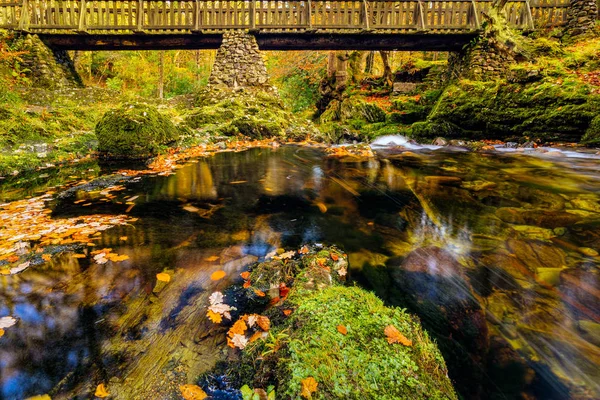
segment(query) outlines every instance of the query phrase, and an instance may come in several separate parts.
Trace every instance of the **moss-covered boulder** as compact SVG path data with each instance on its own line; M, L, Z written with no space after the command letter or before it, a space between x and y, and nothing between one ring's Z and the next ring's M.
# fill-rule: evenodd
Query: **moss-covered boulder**
M284 259L254 265L249 279L253 287L246 289L253 299L257 290L267 293L266 298L258 297L266 304L277 303L265 312L271 322L271 328L267 339L252 342L243 350L241 363L236 363L229 370L239 375L239 384L255 388L275 387L278 399L300 399L307 379L312 378L317 383L316 390L309 397L315 399L457 399L448 375L444 360L436 346L422 329L417 318L398 308L388 307L373 294L359 288L344 286L348 269L347 256L335 248L304 250L298 259ZM279 297L283 283L291 289L286 299L268 299L273 287L279 287ZM399 343L390 342L386 333L392 325L407 341Z
M582 139L582 144L593 146L597 146L600 145L600 115L597 115L591 122L589 127Z
M96 133L98 140L98 150L102 156L109 158L128 159L142 159L154 156L167 146L175 144L180 135L180 131L168 118L164 116L154 107L143 104L125 104L119 108L106 113L98 123L96 127Z

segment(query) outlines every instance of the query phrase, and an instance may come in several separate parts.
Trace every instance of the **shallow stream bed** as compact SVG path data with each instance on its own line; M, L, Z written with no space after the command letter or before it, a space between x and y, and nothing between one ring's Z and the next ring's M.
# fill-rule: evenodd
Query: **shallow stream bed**
M280 248L297 249L305 243L336 244L348 254L353 282L374 292L389 304L402 307L417 315L441 347L457 391L469 399L600 399L600 158L569 158L562 155L484 154L422 148L406 152L382 147L375 159L327 158L319 149L287 146L220 153L208 158L192 160L168 176L149 176L117 182L123 188L107 196L103 189L76 191L48 202L53 219L91 215L127 215L135 221L99 232L89 246L51 244L53 256L14 275L0 276L0 315L18 318L0 339L0 399L20 399L49 392L53 399L90 398L99 383L105 383L114 399L177 399L179 385L192 382L227 353L224 333L206 318L207 296L236 282L244 268ZM99 263L90 251L105 248L128 259ZM209 276L218 269L228 273L223 280L213 281ZM169 273L169 283L156 280L159 273ZM90 168L101 176L111 171Z

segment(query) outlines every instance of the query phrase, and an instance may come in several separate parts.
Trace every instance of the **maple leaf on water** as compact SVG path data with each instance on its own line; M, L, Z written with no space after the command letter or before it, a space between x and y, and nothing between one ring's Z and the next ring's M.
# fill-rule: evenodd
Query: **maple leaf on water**
M102 383L98 385L94 394L96 397L103 398L107 397L110 395L107 391L104 384Z
M234 334L232 338L231 339L231 343L232 343L234 347L239 347L237 348L244 349L248 343L248 339L243 335L239 334Z
M183 398L186 400L203 400L207 398L207 394L199 387L200 386L189 384L179 386Z
M388 325L384 330L384 333L386 336L389 344L399 343L405 346L412 346L412 341L403 335L397 328L392 325Z
M223 303L224 297L224 295L220 292L216 291L218 292L213 292L209 298L210 305Z
M316 380L312 377L307 377L301 381L301 396L305 398L310 399L312 398L312 393L316 392L318 384Z
M215 323L221 323L222 321L222 315L213 311L209 309L207 312L207 315L212 322Z

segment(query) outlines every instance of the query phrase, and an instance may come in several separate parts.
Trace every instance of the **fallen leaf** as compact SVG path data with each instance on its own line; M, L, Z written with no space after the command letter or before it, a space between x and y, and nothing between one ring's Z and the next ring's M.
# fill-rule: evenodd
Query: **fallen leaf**
M84 254L73 254L73 257L76 258L86 258L86 255Z
M190 212L195 213L199 211L200 211L200 209L196 207L189 205L183 207L184 210Z
M213 292L209 298L209 301L211 305L214 305L223 303L224 297L224 295L220 292L216 291L218 292Z
M48 254L44 254L41 256L44 261L50 261L52 258L52 256Z
M244 282L243 287L244 288L249 288L251 286L251 282L252 281L248 280Z
M412 346L412 341L405 337L397 328L392 325L388 325L384 330L386 336L389 344L399 343L405 346Z
M43 394L45 395L38 395L31 397L26 398L25 400L52 400L50 396L47 394Z
M156 277L159 281L166 282L166 283L170 282L171 278L171 277L169 274L165 273L160 273L156 275Z
M95 395L96 397L103 398L107 397L110 395L107 391L104 384L102 383L97 386L94 396Z
M250 337L249 342L251 343L262 338L264 338L269 335L265 332L259 332L256 332Z
M234 181L228 183L230 184L240 184L248 182L245 180L241 180L239 181Z
M208 397L207 394L199 387L200 386L189 384L179 386L182 395L185 400L202 400Z
M310 399L312 398L312 393L316 392L318 384L314 378L313 377L309 377L304 379L301 381L301 396L305 398Z
M233 336L237 334L242 335L244 335L246 331L248 328L245 322L241 319L239 319L239 320L235 322L233 326L229 329L228 334L229 337L233 338Z
M220 323L222 322L222 318L221 314L214 312L213 311L209 309L207 313L207 315L212 322L215 323Z
M316 202L316 204L319 209L322 213L326 213L328 209L327 208L325 204L321 202Z
M290 309L284 309L283 311L284 315L288 316L292 314L292 310Z
M236 347L243 349L245 348L248 342L248 339L243 335L239 334L235 334L231 339L231 343Z
M122 236L118 239L121 241L127 241L128 239L128 237L126 236Z
M250 276L250 272L246 271L244 273L243 271L240 275L244 280L248 280Z
M265 293L264 292L257 289L255 289L254 292L258 297L265 297Z
M286 286L286 284L282 282L279 286L279 296L281 299L285 299L289 293L290 289Z
M300 254L305 254L309 253L309 250L307 246L303 246L299 251Z
M212 262L219 260L220 257L215 255L216 256L212 256L205 258L205 261Z
M20 258L20 257L16 255L12 255L7 258L7 260L10 264L11 263L18 261Z
M4 329L0 329L0 337L2 337L5 333Z
M270 320L268 317L264 316L258 316L257 319L257 325L265 332L270 330Z
M343 325L338 325L337 327L337 331L342 334L345 335L346 335L348 331L347 332L347 328Z
M212 279L210 280L216 281L221 279L225 277L226 276L226 272L222 270L220 270L213 272L210 277Z
M340 257L336 254L335 253L331 253L331 258L333 261L337 261L339 258Z
M135 204L131 204L125 211L127 213L128 213L134 208Z

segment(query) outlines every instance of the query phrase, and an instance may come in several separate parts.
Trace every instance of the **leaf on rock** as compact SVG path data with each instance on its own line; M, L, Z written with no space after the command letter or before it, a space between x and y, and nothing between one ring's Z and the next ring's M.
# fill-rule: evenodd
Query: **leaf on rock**
M213 292L209 298L209 301L211 305L214 305L223 303L224 297L224 295L220 292L216 291L218 292Z
M337 331L342 334L345 335L346 335L348 331L347 332L347 328L343 325L338 325L337 327Z
M0 337L4 336L5 332L4 329L0 329Z
M270 320L268 317L264 316L258 316L257 319L257 325L265 332L270 330Z
M222 270L218 270L218 271L213 272L210 277L212 281L217 281L225 277L226 276L226 272Z
M248 280L250 276L250 272L246 271L244 273L243 271L240 275L244 280Z
M301 381L301 396L305 398L310 399L312 398L312 393L316 392L318 384L314 378L313 377L309 377L304 379Z
M405 346L412 346L412 341L404 336L397 328L392 325L388 325L384 330L386 336L389 344L399 343Z
M6 316L1 318L0 319L0 329L3 329L8 328L14 325L17 321L14 317L10 316Z
M189 384L179 386L182 395L185 400L202 400L208 398L207 394L199 387L200 386Z
M229 337L233 338L236 334L240 335L244 335L246 331L248 328L245 322L241 319L239 319L239 320L235 322L233 326L229 329L228 334Z
M107 397L110 395L107 391L104 384L102 383L97 386L94 396L95 395L96 397L103 398Z
M212 322L215 323L220 323L222 322L222 318L221 314L214 312L213 311L209 309L207 313L207 315Z
M156 277L159 281L166 282L166 283L170 282L171 278L171 277L169 274L165 273L160 273L156 275Z

